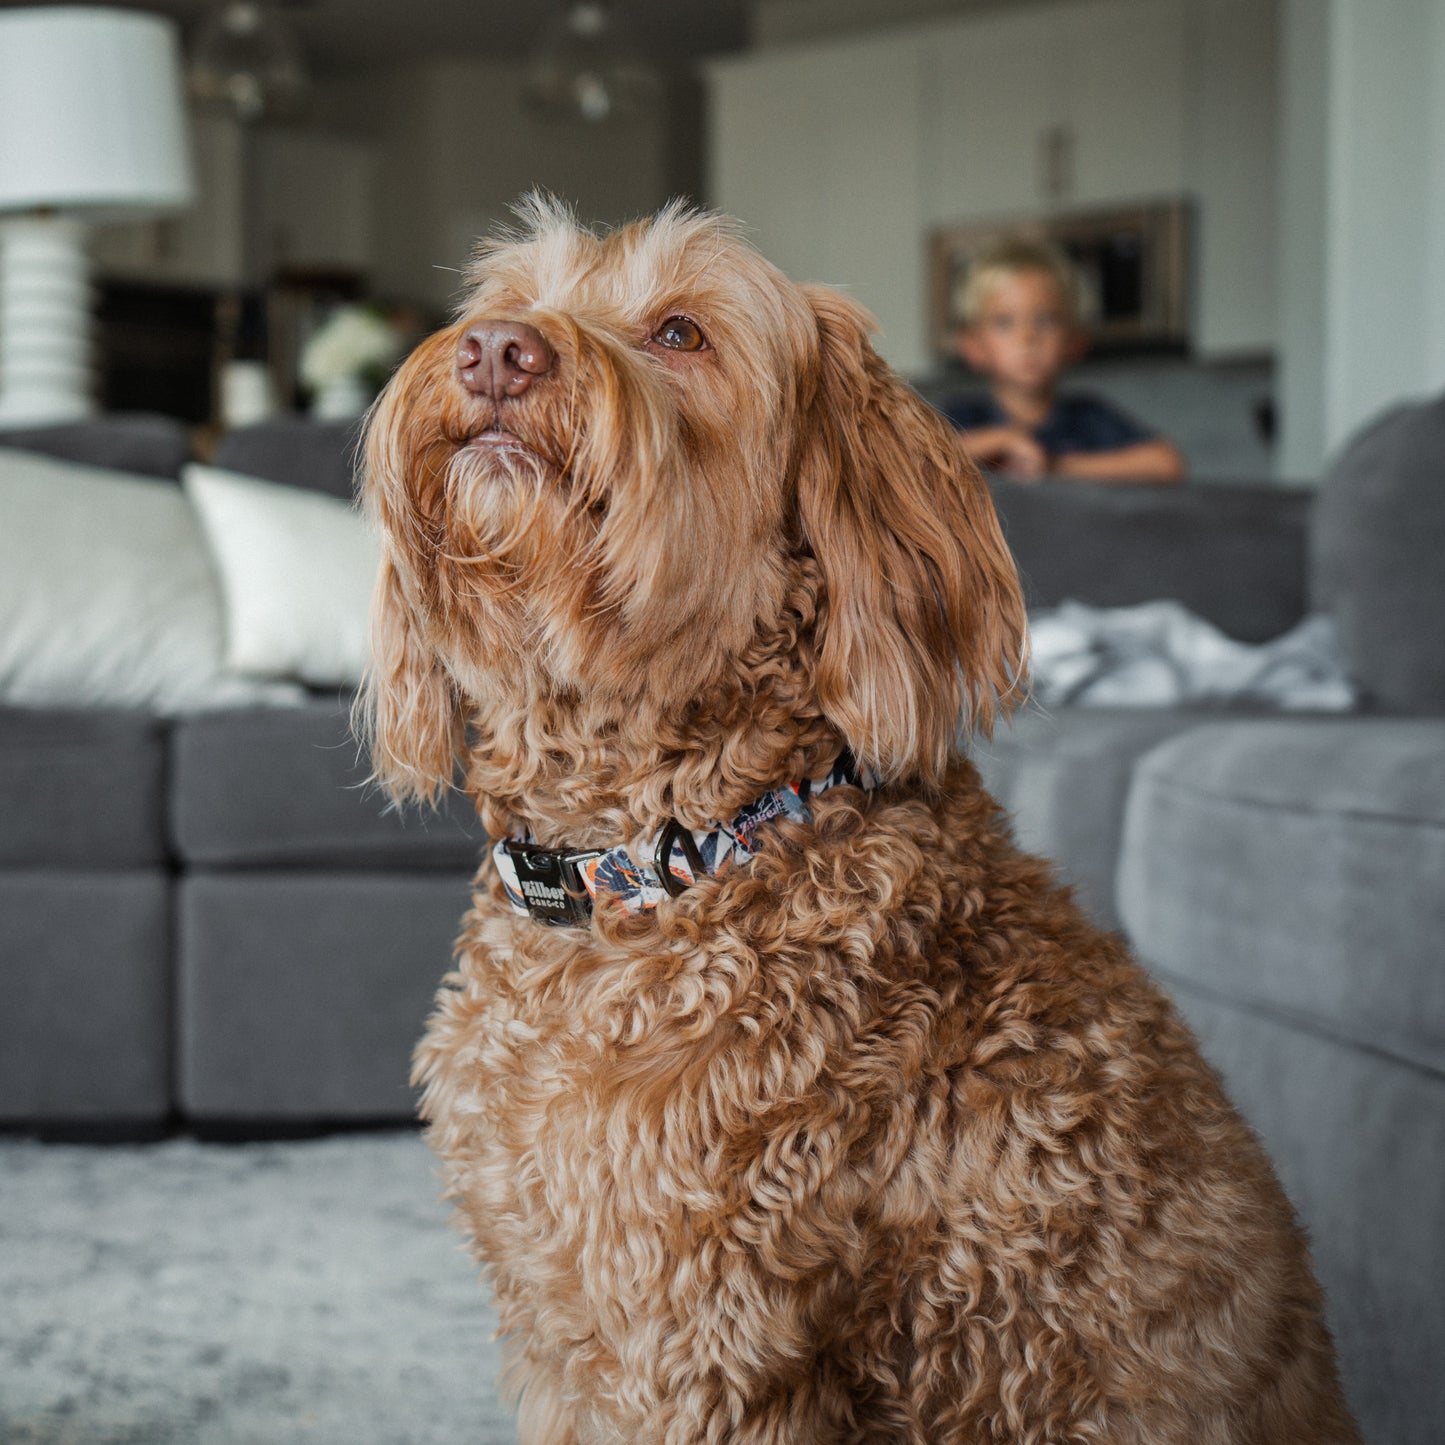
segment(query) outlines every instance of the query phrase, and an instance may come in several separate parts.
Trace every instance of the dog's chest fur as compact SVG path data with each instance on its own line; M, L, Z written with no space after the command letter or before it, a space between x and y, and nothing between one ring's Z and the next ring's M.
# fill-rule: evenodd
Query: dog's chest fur
M617 1420L642 1420L687 1388L764 1407L773 1394L830 1389L879 1427L929 1398L902 1380L936 1371L955 1408L992 1409L1005 1387L1012 1350L1031 1351L1034 1392L1058 1391L1061 1410L1102 1389L1078 1342L1125 1326L1109 1255L1144 1246L1158 1264L1126 1308L1165 1309L1184 1281L1158 1232L1184 1220L1158 1210L1173 1171L1193 1169L1172 1136L1235 1127L1171 1013L1116 946L1090 931L1036 863L1013 852L969 769L959 770L946 802L822 803L809 848L785 837L736 877L702 883L684 906L612 930L612 936L538 927L482 895L463 935L456 989L446 991L418 1056L433 1135L480 1257L491 1265L504 1328L548 1345L551 1363L526 1356L529 1369L606 1382ZM957 1338L959 1311L972 1314L968 1366L929 1359L940 1330ZM1072 1342L1018 1299L1072 1298ZM898 1388L848 1378L856 1358L894 1358ZM1240 1200L1242 1236L1275 1226L1232 1185Z

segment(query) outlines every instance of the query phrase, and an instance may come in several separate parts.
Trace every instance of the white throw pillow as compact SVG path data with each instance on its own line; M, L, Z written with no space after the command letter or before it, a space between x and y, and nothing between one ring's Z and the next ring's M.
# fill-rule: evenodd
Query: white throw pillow
M264 481L212 467L192 463L184 471L184 485L193 501L219 574L226 611L225 664L239 673L277 678L294 678L316 686L354 684L360 681L368 656L368 613L380 552L368 526L353 506L329 495Z
M0 447L0 702L26 706L137 707L168 715L218 707L295 702L302 690L237 678L223 668L221 601L207 551L190 504L178 485Z

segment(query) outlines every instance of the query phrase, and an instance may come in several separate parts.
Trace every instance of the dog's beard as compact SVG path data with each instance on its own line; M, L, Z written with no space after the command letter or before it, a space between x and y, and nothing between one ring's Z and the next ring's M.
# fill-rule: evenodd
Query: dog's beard
M616 362L602 347L583 351L573 383L491 409L471 411L448 429L449 451L443 470L445 516L443 554L447 562L466 567L491 592L512 592L546 608L548 592L585 593L590 605L630 614L656 599L657 583L685 533L679 523L691 510L684 459L684 426L673 395L629 355Z
M474 584L487 593L528 595L544 589L559 574L571 575L574 587L595 570L597 539L606 508L578 478L547 455L522 441L464 445L452 455L445 476L446 517L442 559L451 566L463 569Z

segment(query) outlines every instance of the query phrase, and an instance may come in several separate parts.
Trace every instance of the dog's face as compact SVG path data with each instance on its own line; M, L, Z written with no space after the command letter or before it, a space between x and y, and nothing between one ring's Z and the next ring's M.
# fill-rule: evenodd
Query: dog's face
M450 777L464 716L498 697L575 698L673 719L776 629L802 569L820 582L811 686L818 708L855 753L887 775L939 776L961 716L987 727L997 702L1020 685L1023 627L1016 577L985 490L948 429L871 351L866 313L838 294L794 285L758 255L729 222L676 209L602 237L577 227L560 208L537 202L524 211L525 233L481 246L460 320L419 346L393 379L370 421L366 500L383 536L384 560L374 612L374 666L368 689L375 768L394 793L432 796Z

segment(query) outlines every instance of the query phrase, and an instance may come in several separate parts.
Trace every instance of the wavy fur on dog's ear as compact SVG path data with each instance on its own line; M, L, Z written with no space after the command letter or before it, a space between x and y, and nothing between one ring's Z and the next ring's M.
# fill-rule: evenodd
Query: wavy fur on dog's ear
M373 779L397 803L416 801L435 805L452 783L464 739L462 709L455 688L438 661L418 636L417 624L390 559L380 566L372 606L372 657L353 709L353 729L369 750Z
M916 777L931 784L941 779L961 725L988 734L996 716L1018 702L1026 677L1027 624L1015 566L986 488L951 427L895 374L870 346L872 319L860 305L824 287L805 287L819 333L818 366L798 471L798 504L803 537L821 568L825 591L817 680L819 703L857 755L887 778Z
M429 364L452 348L450 338L443 332L423 343L404 364L369 415L365 431L365 508L383 541L383 557L373 592L370 617L371 659L353 708L353 730L370 752L372 777L395 802L417 801L435 805L452 784L465 738L464 713L456 687L423 629L424 598L440 594L432 536L440 524L442 503L437 464L428 451L431 421L407 422L403 403Z

